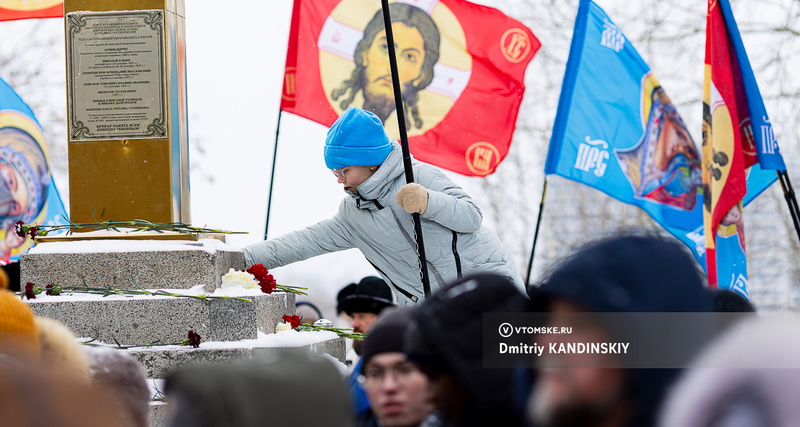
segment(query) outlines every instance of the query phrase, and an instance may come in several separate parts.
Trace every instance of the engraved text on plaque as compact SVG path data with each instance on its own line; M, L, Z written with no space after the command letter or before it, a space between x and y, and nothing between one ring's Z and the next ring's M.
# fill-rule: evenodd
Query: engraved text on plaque
M162 10L143 10L131 12L69 12L66 18L69 132L69 142L152 138L167 138L164 51L164 15Z

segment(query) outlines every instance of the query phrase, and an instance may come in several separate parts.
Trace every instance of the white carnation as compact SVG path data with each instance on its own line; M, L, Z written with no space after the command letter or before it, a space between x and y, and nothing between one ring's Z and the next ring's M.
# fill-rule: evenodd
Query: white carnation
M276 328L276 333L278 332L292 330L291 324L283 322L284 323L277 323Z
M222 276L222 287L241 287L247 289L255 289L260 287L254 275L246 271L242 271L231 268L228 273Z

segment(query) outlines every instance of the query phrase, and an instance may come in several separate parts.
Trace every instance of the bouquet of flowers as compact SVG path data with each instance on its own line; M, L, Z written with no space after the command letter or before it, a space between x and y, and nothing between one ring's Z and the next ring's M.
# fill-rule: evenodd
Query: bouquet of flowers
M262 264L256 264L244 270L236 270L231 268L228 273L222 276L222 286L225 287L239 286L245 289L255 289L260 288L263 293L270 294L277 289L279 291L301 295L308 295L304 292L308 288L294 286L280 285Z
M276 326L276 333L294 329L298 331L328 331L333 332L342 337L357 340L363 340L366 334L356 333L351 329L333 327L331 322L325 319L321 319L312 324L302 323L301 317L298 315L283 315L282 318L283 322L279 322Z

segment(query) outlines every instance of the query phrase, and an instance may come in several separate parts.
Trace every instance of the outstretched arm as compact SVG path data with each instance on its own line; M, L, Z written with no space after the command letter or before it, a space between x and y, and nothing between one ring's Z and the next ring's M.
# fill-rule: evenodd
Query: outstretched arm
M279 237L251 245L243 248L245 262L247 267L257 264L262 264L269 269L282 266L323 254L353 248L349 234L346 229L335 217L300 230L294 231Z

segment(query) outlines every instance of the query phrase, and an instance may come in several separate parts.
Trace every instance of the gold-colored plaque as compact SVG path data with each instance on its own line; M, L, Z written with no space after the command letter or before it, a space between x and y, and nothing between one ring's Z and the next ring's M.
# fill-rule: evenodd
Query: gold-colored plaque
M70 115L68 123L70 142L97 140L144 138L165 138L167 134L166 117L166 97L165 58L163 46L164 12L160 10L93 12L71 12L66 15L67 32L66 37L68 84L67 90Z
M183 0L64 0L67 65L67 103L70 197L70 220L79 223L91 223L108 219L121 220L143 219L154 222L190 222L187 98L186 93L185 26Z

